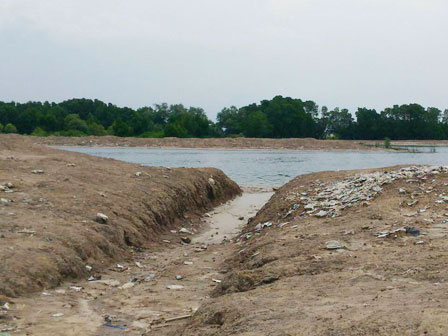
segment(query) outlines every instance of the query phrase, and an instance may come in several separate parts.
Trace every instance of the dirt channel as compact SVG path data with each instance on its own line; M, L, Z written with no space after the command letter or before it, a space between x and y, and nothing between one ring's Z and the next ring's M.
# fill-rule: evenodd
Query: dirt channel
M173 335L222 336L226 335L269 336L320 335L328 336L359 335L448 335L448 251L446 241L448 234L448 167L391 167L375 170L324 172L300 176L274 193L249 193L212 210L241 191L216 170L172 170L138 167L166 183L171 173L176 182L159 189L152 183L152 190L162 190L161 197L179 200L175 195L181 193L182 209L173 212L178 220L167 221L167 225L140 239L148 244L139 244L138 226L131 244L117 240L120 253L102 257L106 262L91 263L92 257L81 261L83 272L35 285L39 292L14 298L1 296L0 332L12 335ZM18 149L21 164L14 174L21 174L21 193L42 182L26 177L43 178L40 174L30 175L28 171L47 161L46 172L61 164L65 175L75 154L77 167L91 167L89 183L95 192L86 193L82 209L98 208L109 199L98 194L96 182L107 169L107 180L123 180L127 190L136 190L135 195L113 198L120 215L111 215L113 222L122 225L118 218L139 212L135 205L145 195L138 191L139 176L134 176L137 166L73 153L61 161L60 152L50 150L54 160L48 161L48 150L25 143L32 148L5 143L1 153L5 156ZM3 242L13 242L16 251L31 251L26 239L15 242L7 212L20 203L16 201L2 208ZM24 218L40 231L46 229L37 208L16 210L20 215L15 220ZM198 197L182 193L178 186L196 175ZM57 188L64 181L58 180L46 192L57 190L63 204L68 203L67 192ZM70 194L81 195L88 185L76 180L83 187L76 189L76 182L69 185ZM15 279L30 278L36 274L21 268ZM32 268L24 253L14 263ZM64 235L59 234L36 251L45 250ZM115 166L120 179L111 173L109 166ZM73 214L77 208L70 207L64 213ZM31 239L45 239L45 235L36 234ZM195 214L188 214L185 209L195 208ZM113 188L105 191L107 195L115 195ZM8 253L7 245L2 244L2 253ZM45 152L45 160L36 161Z

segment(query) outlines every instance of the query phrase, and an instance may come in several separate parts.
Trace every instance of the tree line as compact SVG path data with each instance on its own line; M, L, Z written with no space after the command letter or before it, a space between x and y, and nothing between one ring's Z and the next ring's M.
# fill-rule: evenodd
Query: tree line
M57 136L114 135L124 137L241 137L291 138L312 137L320 139L354 139L377 140L386 138L395 139L448 139L448 110L442 111L433 107L426 108L418 104L395 105L378 112L374 109L360 108L355 112L355 117L346 109L335 108L331 110L324 106L320 107L313 101L277 96L272 99L263 101L238 108L234 106L225 108L218 114L216 123L209 120L203 109L198 107L186 107L181 104L169 105L165 103L134 109L107 104L99 100L83 99L72 99L60 103L38 102L19 103L13 102L0 102L0 132L27 134L42 136Z

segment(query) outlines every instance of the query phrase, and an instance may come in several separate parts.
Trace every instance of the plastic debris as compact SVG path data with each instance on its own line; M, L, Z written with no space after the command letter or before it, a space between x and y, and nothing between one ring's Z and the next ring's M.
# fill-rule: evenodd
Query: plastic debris
M104 325L105 327L109 327L122 330L125 330L126 328L122 326L114 325L110 323L105 323Z

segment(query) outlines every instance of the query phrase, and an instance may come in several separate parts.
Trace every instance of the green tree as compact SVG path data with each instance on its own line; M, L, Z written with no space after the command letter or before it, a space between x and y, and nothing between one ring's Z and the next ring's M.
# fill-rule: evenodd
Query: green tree
M4 127L4 130L3 128L4 133L17 133L17 129L13 124L9 123Z
M86 122L80 118L78 114L70 114L65 117L64 122L64 126L65 130L76 130L86 134L88 133L88 126Z

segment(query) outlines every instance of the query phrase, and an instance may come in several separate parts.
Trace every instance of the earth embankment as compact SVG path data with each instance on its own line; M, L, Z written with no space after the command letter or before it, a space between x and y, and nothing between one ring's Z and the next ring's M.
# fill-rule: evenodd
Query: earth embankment
M98 158L76 153L62 151L35 144L32 138L12 135L1 135L0 140L0 255L0 293L12 297L56 286L66 279L89 275L89 266L97 270L105 269L112 261L125 258L131 254L133 249L148 248L161 242L164 233L177 224L187 225L207 210L241 193L240 188L219 169L172 169L160 167L146 167L109 159Z
M446 240L448 233L448 167L390 167L376 170L333 172L322 172L298 177L281 188L248 224L237 240L233 254L224 264L227 269L225 278L212 292L211 298L203 303L190 322L177 334L188 335L333 335L446 335L448 331L448 308L447 281L448 250Z

